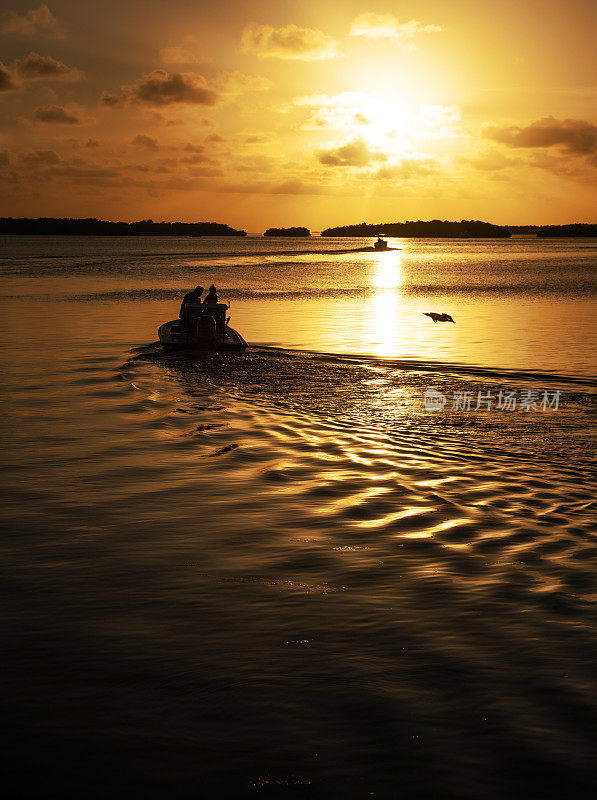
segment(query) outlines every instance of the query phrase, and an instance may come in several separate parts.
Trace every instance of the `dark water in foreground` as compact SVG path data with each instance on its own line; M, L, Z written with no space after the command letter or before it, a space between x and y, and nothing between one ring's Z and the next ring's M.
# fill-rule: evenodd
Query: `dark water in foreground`
M3 240L2 277L4 528L2 543L3 707L10 740L5 752L26 796L106 797L119 789L144 797L528 798L593 796L595 710L595 496L594 291L595 243L483 242L402 242L403 254L333 256L315 253L318 243L140 240ZM176 299L188 286L213 280L232 298L234 323L254 346L241 356L165 355L154 342L157 323L177 315ZM422 398L429 387L447 396L443 411L426 411ZM428 309L454 313L456 326L435 325L420 313ZM516 393L513 411L496 408L499 391ZM452 408L455 392L470 392L471 409ZM541 399L560 391L558 408L541 409ZM492 395L492 409L475 408L479 392ZM519 410L526 391L537 391L532 410ZM364 240L349 240L337 247L363 246Z

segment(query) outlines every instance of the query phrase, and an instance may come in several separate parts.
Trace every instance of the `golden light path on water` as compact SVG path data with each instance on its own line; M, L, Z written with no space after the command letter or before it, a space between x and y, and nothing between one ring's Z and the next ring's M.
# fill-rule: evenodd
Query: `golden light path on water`
M372 264L370 284L375 288L375 294L372 302L374 307L375 349L376 354L382 356L391 356L395 351L395 344L399 329L399 323L397 309L401 295L401 288L404 282L403 261L403 250L395 250L387 252L381 252L375 255L375 260Z

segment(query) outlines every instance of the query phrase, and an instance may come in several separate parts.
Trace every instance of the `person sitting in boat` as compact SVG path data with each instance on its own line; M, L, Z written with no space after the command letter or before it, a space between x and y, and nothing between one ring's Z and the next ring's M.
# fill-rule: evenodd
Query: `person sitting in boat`
M184 320L186 316L186 312L185 309L187 305L192 304L197 304L201 303L201 296L204 290L202 286L196 286L195 289L185 295L182 302L180 309L179 316L180 319Z
M218 303L218 300L215 285L212 284L209 288L209 292L205 299L203 300L203 304L214 305Z

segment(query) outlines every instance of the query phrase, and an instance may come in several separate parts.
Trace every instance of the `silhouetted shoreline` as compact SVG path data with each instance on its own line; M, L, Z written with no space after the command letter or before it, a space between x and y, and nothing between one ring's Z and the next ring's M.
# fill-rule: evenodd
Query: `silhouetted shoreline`
M85 235L118 236L134 235L167 236L246 236L246 230L237 230L225 224L212 222L187 223L183 222L154 222L150 220L129 223L104 221L93 218L82 219L66 218L0 218L0 235Z
M439 220L423 221L414 221L374 224L363 223L329 228L321 232L321 236L373 236L380 235L404 238L412 237L421 238L437 237L454 238L509 238L511 234L508 228L484 222L463 220L459 222L443 221Z
M414 221L372 224L366 223L328 228L320 232L320 237L373 237L379 235L400 238L509 238L513 235L527 235L551 238L570 238L597 237L597 224L583 223L541 226L529 225L512 225L500 226L481 221L463 220L459 222L438 220L424 221ZM226 224L213 222L157 222L145 220L130 223L105 221L94 218L2 218L0 220L0 235L72 235L115 236L246 237L246 230L237 230ZM266 237L311 237L311 231L305 227L269 228L262 234Z

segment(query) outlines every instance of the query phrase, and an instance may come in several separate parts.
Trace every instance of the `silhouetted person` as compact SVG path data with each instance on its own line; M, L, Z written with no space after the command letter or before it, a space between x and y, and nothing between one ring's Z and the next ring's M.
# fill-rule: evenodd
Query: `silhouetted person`
M186 317L186 306L189 304L196 304L201 302L201 296L204 290L202 286L196 286L195 289L185 295L181 305L179 314L179 318L184 321Z
M207 305L217 304L218 300L216 292L216 287L212 284L209 288L209 292L205 299L204 298L203 304L209 304Z

